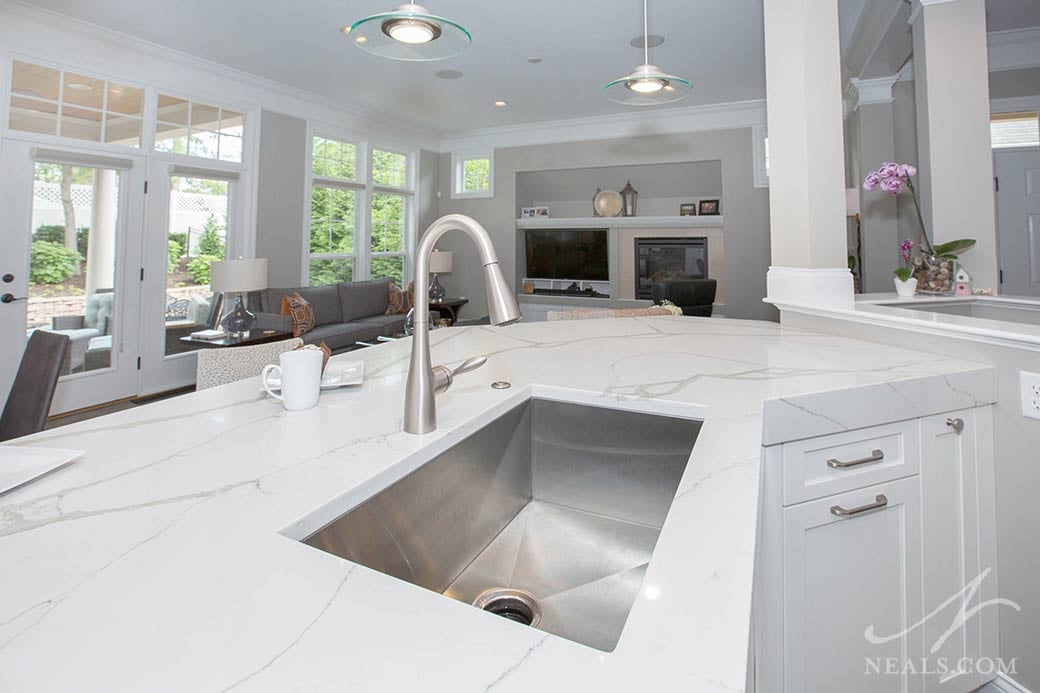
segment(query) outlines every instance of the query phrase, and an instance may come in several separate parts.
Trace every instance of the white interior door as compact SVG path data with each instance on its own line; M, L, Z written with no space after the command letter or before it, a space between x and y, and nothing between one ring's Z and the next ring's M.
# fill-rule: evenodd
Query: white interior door
M141 327L143 343L142 362L142 394L149 394L190 386L195 382L197 345L182 340L193 332L213 327L214 302L219 298L209 287L209 265L211 261L241 254L243 242L235 230L240 228L239 220L243 218L240 195L236 195L239 174L229 170L192 168L152 159L148 179L148 230L145 242L144 276L145 292Z
M1040 150L1034 149L995 151L995 170L998 181L997 206L998 238L1002 281L1001 294L1017 296L1040 296Z
M142 243L144 158L136 156L111 157L67 147L46 148L15 140L5 140L0 158L0 206L6 212L0 219L0 278L9 278L0 290L16 300L0 304L0 337L4 346L0 367L0 391L7 395L29 334L36 329L60 332L70 337L70 347L51 409L52 415L137 395L138 389L140 286L139 275Z

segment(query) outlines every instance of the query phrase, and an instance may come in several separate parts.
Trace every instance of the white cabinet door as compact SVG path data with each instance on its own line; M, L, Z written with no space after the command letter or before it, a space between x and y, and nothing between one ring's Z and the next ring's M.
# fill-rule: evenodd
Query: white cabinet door
M986 474L991 473L992 439L988 407L921 419L922 462L921 469L924 574L924 614L928 617L923 626L925 654L929 673L925 681L928 693L969 691L984 684L990 677L959 671L962 661L976 662L981 656L996 656L994 634L997 607L991 606L972 613L977 606L995 596L996 579L990 523L985 522L984 514L993 515L992 498L988 498Z
M784 540L785 690L789 693L850 693L921 692L921 678L912 673L913 662L920 662L921 642L920 628L905 632L921 619L920 477L914 476L784 508ZM852 511L851 515L840 517L842 511ZM854 511L872 505L873 510Z

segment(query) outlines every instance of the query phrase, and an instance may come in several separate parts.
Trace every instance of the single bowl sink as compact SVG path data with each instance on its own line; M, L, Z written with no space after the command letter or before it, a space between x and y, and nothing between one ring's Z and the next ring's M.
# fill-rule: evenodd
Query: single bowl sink
M515 407L404 478L364 502L304 540L309 545L468 604L603 651L614 651L698 434L701 421L535 398Z

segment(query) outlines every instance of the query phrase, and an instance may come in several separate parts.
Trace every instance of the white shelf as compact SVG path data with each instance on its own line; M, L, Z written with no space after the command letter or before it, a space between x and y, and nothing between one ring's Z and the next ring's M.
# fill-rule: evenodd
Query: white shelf
M609 217L552 218L540 217L515 220L518 229L581 228L672 228L723 227L723 215L706 216L663 216Z

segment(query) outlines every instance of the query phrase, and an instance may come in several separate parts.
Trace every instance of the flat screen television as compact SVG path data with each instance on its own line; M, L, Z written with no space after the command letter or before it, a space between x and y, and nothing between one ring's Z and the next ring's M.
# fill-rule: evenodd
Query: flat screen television
M608 229L527 229L526 234L526 253L527 267L526 276L533 279L559 279L593 281L609 281L608 256Z

